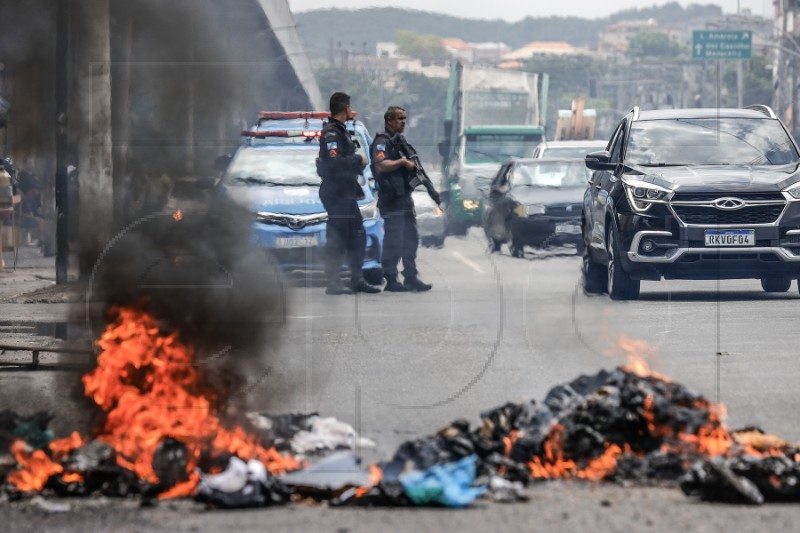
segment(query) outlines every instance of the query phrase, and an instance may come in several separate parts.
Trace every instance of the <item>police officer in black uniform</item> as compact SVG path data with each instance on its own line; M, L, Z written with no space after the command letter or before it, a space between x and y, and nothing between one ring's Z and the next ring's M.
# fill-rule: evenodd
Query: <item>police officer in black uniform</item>
M378 205L384 221L384 247L382 257L382 265L386 282L384 291L399 292L410 291L419 292L431 290L432 286L419 280L416 264L416 255L419 241L409 173L415 169L415 163L399 153L396 137L402 134L405 129L407 114L403 108L391 105L384 114L385 131L376 136L371 147L373 166L379 184ZM403 284L398 281L398 261L403 263Z
M366 237L362 218L357 201L364 196L357 178L367 162L363 156L356 154L355 147L343 122L353 116L349 95L337 91L330 98L331 119L323 126L320 139L319 172L322 178L319 195L328 215L326 230L327 236L325 265L327 280L326 294L349 294L353 292L378 293L380 289L366 283L363 278L362 267L365 255ZM345 254L351 270L351 285L348 289L340 282L341 267Z

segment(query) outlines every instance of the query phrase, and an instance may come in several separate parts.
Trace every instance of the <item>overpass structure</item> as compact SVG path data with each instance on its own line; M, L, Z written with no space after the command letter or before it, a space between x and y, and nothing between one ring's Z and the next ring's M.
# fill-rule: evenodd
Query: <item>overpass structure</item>
M320 110L324 103L286 0L62 0L28 0L24 2L0 2L0 19L6 23L0 35L0 93L13 107L5 128L0 128L2 154L20 161L33 156L44 183L46 209L52 220L63 218L55 206L56 174L72 164L78 168L81 209L80 242L103 246L113 229L160 207L170 179L212 173L214 158L239 142L238 132L254 120L257 110ZM50 227L50 238L57 232Z

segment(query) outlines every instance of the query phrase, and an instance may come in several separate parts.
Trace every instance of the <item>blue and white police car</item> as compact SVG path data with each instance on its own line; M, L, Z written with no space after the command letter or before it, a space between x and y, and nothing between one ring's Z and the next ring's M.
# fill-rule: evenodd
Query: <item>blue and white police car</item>
M243 142L230 159L223 176L221 185L232 200L250 210L256 217L254 225L257 242L271 252L282 269L293 272L320 271L324 269L324 251L327 215L319 197L320 178L315 169L323 120L329 117L329 112L260 112L255 127L242 132ZM378 284L382 282L380 259L383 241L383 222L377 207L377 194L368 164L359 180L365 195L359 203L367 238L363 275L367 283ZM372 139L361 121L348 121L346 125L356 143L358 153L370 158L369 149Z

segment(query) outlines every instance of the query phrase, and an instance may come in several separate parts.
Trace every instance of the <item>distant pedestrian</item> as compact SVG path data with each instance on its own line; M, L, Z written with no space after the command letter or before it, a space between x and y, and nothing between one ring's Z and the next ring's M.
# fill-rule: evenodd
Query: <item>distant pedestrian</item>
M43 237L44 225L44 216L41 212L42 205L41 196L41 185L40 180L35 170L35 162L34 158L30 157L24 161L23 169L18 172L18 188L22 194L21 211L21 218L19 224L27 233L27 244L40 244Z
M323 127L320 140L319 171L322 178L319 195L328 216L326 227L326 258L327 294L348 294L352 292L379 293L381 289L368 284L363 278L362 269L366 247L366 234L357 200L364 195L358 180L359 175L367 163L366 158L358 154L344 123L354 116L349 95L337 91L330 98L331 117ZM350 268L351 276L349 289L341 283L341 267L345 256Z

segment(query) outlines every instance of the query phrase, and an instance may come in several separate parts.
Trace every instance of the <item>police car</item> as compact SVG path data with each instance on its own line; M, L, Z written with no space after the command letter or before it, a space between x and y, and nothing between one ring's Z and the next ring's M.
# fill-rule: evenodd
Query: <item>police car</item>
M324 251L327 215L319 197L320 178L316 170L322 124L329 116L329 112L260 112L256 126L242 132L243 141L228 163L222 179L223 190L232 200L253 212L256 219L254 225L257 242L270 251L282 269L293 272L324 271ZM359 179L365 197L358 201L366 232L366 255L363 267L364 279L371 284L382 283L380 260L383 241L383 221L378 210L375 186L368 164ZM356 143L358 153L369 159L369 149L372 139L362 122L350 120L346 125Z

